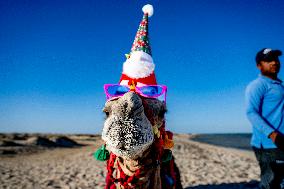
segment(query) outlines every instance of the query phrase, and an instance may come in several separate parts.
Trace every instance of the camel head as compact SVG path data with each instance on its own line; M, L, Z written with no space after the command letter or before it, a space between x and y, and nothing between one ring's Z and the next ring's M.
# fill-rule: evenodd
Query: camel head
M150 148L154 141L154 135L153 128L156 127L158 128L161 127L164 121L164 115L166 111L165 103L157 99L151 98L143 98L134 92L131 91L126 93L121 97L117 99L107 101L103 110L106 115L106 117L102 134L102 138L106 143L107 149L116 155L123 158L128 159L134 160L142 156L145 151Z

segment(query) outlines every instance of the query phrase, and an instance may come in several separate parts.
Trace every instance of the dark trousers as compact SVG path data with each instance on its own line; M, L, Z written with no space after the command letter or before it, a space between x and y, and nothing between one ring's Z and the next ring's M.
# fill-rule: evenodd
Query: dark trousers
M263 189L284 189L284 152L278 149L265 149L261 148L261 149L253 147L254 151L260 167L261 173L261 177L260 188Z

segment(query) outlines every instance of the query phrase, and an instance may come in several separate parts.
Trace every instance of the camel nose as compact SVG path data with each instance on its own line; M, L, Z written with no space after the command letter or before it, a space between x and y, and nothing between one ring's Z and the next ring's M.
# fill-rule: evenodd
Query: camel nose
M117 149L124 150L126 150L125 143L124 142L121 142L117 145Z

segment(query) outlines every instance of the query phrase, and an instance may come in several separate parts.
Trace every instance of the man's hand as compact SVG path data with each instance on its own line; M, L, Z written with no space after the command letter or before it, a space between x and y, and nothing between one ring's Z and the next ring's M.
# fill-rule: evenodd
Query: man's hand
M274 143L275 143L276 138L278 134L278 133L274 131L275 132L272 132L269 136Z
M276 132L272 132L269 136L275 144L280 150L284 151L284 137L283 135Z

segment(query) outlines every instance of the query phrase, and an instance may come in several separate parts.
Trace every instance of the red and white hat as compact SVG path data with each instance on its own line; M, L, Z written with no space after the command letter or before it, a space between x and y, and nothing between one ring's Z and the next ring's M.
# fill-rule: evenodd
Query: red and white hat
M119 82L122 85L132 85L133 83L136 85L156 85L157 83L156 78L154 73L155 65L153 62L151 48L149 43L148 30L148 17L151 17L153 14L153 5L148 4L143 6L142 10L144 13L142 21L141 21L133 43L130 54L126 55L127 59L123 65L123 70L122 75Z

